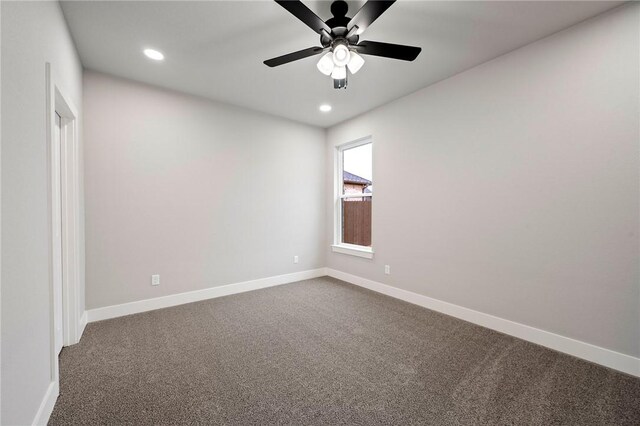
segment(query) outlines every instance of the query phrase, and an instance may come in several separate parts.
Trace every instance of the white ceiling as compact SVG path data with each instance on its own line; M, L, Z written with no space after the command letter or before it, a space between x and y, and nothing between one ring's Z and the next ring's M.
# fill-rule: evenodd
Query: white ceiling
M75 1L62 3L63 10L83 63L86 68L189 93L323 127L328 127L560 30L614 7L623 2L570 1L560 2L398 1L363 34L361 39L420 46L424 50L413 63L367 56L365 65L349 82L347 90L333 90L331 80L316 69L317 56L273 68L265 66L263 60L319 44L319 36L274 1L249 1L168 2L162 1L121 2ZM330 1L304 1L322 19L330 18ZM164 52L166 59L160 63L147 59L140 51L148 46ZM330 113L319 113L318 105L329 102L334 108ZM364 1L350 1L350 17Z

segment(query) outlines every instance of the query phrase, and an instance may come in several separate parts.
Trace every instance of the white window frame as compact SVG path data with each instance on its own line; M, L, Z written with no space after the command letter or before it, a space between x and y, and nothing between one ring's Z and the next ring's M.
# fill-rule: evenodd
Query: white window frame
M367 197L372 197L372 193L354 194L343 194L343 151L367 144L373 144L373 140L372 136L367 136L348 143L336 146L334 154L334 235L332 247L333 252L365 258L372 259L374 254L373 245L373 226L372 229L372 247L350 244L342 242L342 199L346 198ZM372 155L372 163L373 161L373 153Z

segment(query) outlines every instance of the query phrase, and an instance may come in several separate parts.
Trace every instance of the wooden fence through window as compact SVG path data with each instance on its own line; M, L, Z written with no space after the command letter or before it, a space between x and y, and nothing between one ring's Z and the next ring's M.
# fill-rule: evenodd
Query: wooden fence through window
M346 243L364 246L371 246L371 222L372 202L370 198L361 197L361 199L345 199L342 201L343 223L343 242Z

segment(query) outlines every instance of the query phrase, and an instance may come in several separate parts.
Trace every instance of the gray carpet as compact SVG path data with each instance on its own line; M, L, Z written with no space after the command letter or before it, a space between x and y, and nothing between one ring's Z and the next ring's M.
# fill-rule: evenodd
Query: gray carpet
M80 343L64 349L61 355L61 392L49 424L239 424L399 424L468 425L472 424L583 425L640 425L640 380L551 350L329 278L322 278L89 324Z

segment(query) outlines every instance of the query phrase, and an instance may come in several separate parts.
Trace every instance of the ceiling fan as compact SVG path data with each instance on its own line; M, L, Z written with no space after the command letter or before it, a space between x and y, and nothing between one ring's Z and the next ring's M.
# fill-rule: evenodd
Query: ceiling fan
M332 17L325 22L299 0L274 0L280 5L320 35L320 42L322 47L312 47L264 61L267 66L274 67L308 57L323 54L317 65L320 72L332 77L335 89L346 88L347 84L347 68L351 74L355 74L364 64L364 60L361 55L371 55L408 61L412 61L421 53L421 48L410 46L371 41L359 41L359 37L366 29L370 25L393 4L395 0L382 1L374 0L368 0L352 18L346 16L348 12L348 4L341 0L334 1L331 6Z

